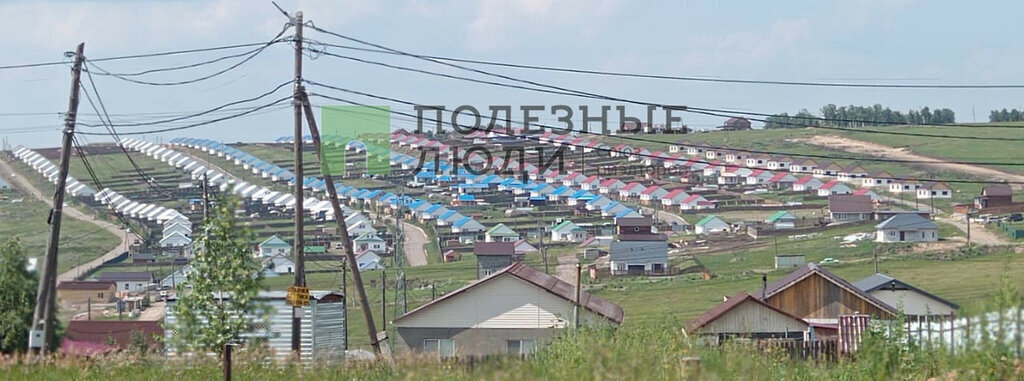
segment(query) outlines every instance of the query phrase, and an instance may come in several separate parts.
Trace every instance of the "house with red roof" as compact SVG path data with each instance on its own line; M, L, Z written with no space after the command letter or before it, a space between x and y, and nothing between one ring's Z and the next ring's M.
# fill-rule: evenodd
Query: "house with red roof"
M681 211L692 210L697 210L712 209L716 208L717 204L713 202L708 200L702 196L697 194L692 194L685 198L679 203Z
M805 175L793 183L793 190L797 192L817 191L824 183L820 180L816 178L811 175Z
M747 185L751 185L758 186L768 184L768 181L776 175L772 172L767 170L761 169L756 169L746 176L745 181Z
M600 177L596 175L591 176L587 177L579 182L578 185L582 190L594 191L598 190L601 183Z
M606 179L599 183L598 189L601 194L617 194L626 184L620 180L616 179Z
M618 192L620 198L627 198L638 197L646 188L645 186L637 182L632 182L621 188Z
M797 179L793 174L786 172L778 172L773 175L768 181L768 182L772 188L780 190L785 189L790 189L797 180Z
M668 192L668 193L661 198L662 205L667 206L679 205L682 201L691 196L685 192L683 188L678 188Z
M852 194L852 189L844 183L843 183L838 180L830 180L817 189L818 196L822 197L826 197L832 195Z
M649 205L653 202L656 202L669 193L669 192L664 189L660 186L656 185L651 185L642 191L640 195L639 195L641 203L645 205Z

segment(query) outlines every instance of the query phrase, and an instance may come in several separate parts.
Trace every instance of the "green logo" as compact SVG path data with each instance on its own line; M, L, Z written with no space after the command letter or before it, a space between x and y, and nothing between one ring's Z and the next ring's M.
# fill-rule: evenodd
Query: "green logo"
M323 172L333 176L348 173L364 173L370 175L390 175L390 106L323 106L321 110L322 129L321 134L321 147L323 158Z

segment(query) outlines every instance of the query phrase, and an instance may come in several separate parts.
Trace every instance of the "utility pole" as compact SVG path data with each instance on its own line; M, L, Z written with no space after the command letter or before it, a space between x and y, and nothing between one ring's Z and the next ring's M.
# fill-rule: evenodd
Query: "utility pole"
M302 131L303 104L302 99L303 92L302 85L302 70L303 14L300 10L295 15L293 22L295 29L294 80L293 106L294 110L294 140L293 144L294 158L294 196L296 200L294 211L294 230L293 247L295 262L295 275L293 286L300 287L305 287L304 261L303 222L304 208L302 182L303 184L302 150L303 146ZM296 358L301 358L301 307L293 306L291 349Z
M306 120L316 151L316 155L321 165L321 170L327 190L328 196L345 250L346 262L351 270L354 283L367 326L368 335L376 353L382 355L386 361L392 361L390 350L387 346L386 333L383 339L379 338L364 285L354 252L352 240L338 199L337 192L330 170L329 163L324 163L319 131L316 124L312 107L309 103L307 96L303 89L302 101L306 116Z
M50 226L50 234L48 238L46 255L43 264L43 275L38 285L37 300L29 335L29 348L38 350L40 354L46 354L54 335L54 316L56 309L56 271L64 198L77 114L79 101L80 79L81 69L84 58L84 42L78 45L74 54L74 61L72 69L72 81L67 114L65 118L59 173L56 190L53 196L53 203L48 222Z
M386 313L386 306L387 302L386 295L386 270L382 269L381 278L381 294L382 298L381 307L382 317L381 326L382 330L386 331L387 322Z
M576 267L575 301L574 306L573 312L574 318L574 328L579 328L580 324L580 315L581 311L580 307L581 297L582 266L578 261Z
M203 180L202 192L203 200L203 213L204 221L209 218L209 205L210 207L208 188L208 178L206 173L204 171Z

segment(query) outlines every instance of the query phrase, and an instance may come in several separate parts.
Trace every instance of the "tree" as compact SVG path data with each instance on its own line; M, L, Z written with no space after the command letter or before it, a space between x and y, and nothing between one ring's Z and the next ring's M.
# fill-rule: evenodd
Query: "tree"
M180 297L174 307L176 321L172 329L176 331L172 343L178 351L197 350L221 354L226 344L240 343L242 333L255 333L257 327L267 327L267 306L256 301L262 278L262 267L252 256L251 243L255 237L250 229L237 223L234 212L238 204L234 199L219 199L209 216L201 225L196 235L196 255L191 264L192 270L178 289Z
M0 353L8 353L21 352L27 349L28 335L34 311L38 283L35 272L29 272L27 268L28 264L26 256L17 239L12 238L0 245L0 291L0 323Z

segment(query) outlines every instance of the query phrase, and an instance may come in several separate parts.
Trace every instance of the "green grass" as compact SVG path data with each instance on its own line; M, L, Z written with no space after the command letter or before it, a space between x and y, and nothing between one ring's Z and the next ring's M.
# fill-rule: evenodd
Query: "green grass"
M11 237L17 237L28 256L42 258L45 251L49 233L49 226L46 220L50 209L47 205L31 196L16 192L6 193L12 199L23 198L23 202L0 201L0 239L6 240ZM81 263L85 263L100 256L121 243L120 238L98 226L69 217L65 214L62 220L60 247L57 269L59 274Z

